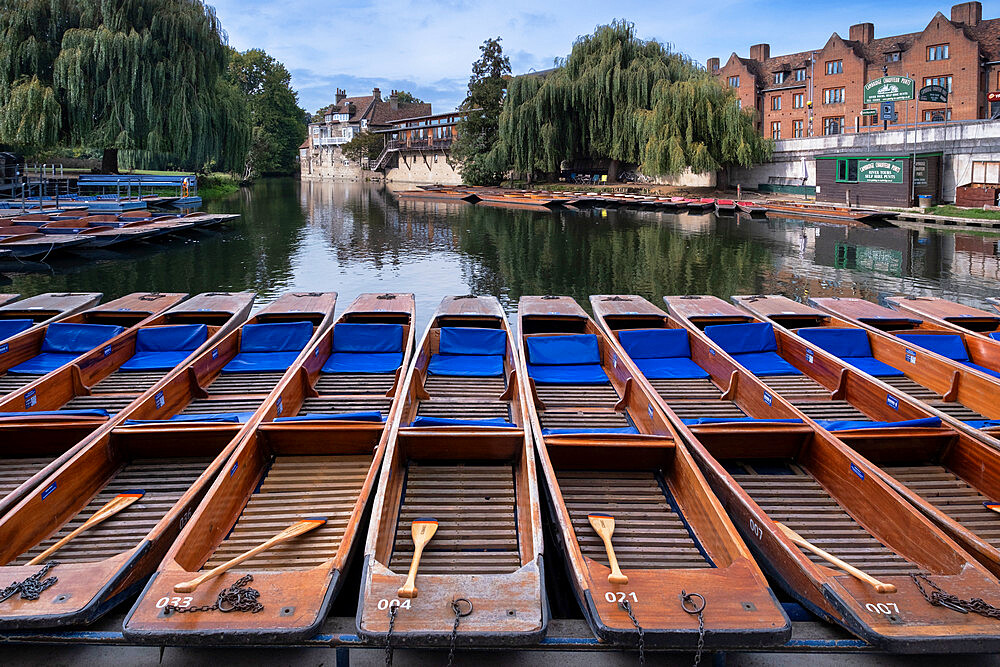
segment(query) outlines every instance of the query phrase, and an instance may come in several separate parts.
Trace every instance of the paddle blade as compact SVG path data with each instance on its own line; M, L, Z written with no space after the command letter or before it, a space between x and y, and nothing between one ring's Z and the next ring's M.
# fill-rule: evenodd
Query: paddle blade
M1000 513L1000 503L984 502L984 506L989 509L995 512Z
M588 519L591 525L598 534L603 537L606 535L609 539L615 530L615 520L612 516L605 514L592 513L588 515Z
M438 527L438 520L431 518L418 518L413 521L411 525L411 535L415 545L419 544L424 545L433 537Z

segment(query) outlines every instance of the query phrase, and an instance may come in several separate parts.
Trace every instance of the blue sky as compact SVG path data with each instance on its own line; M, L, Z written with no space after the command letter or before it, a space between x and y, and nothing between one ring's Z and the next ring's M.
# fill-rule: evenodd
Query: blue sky
M786 0L767 2L716 0L696 3L574 0L522 1L439 0L435 2L396 0L360 0L351 3L311 0L206 0L214 5L232 46L240 50L260 47L287 65L302 106L310 112L332 102L336 88L345 88L349 95L367 95L377 85L386 97L391 89L404 89L433 104L434 111L449 111L464 99L472 62L479 56L478 46L487 38L500 35L515 74L551 67L554 58L567 55L575 38L619 17L634 21L641 37L666 42L700 62L717 55L724 62L733 51L746 57L751 43L770 42L773 55L822 47L833 31L846 38L851 23L873 22L877 38L923 29L938 10L949 17L951 4L895 0L827 3ZM997 6L984 3L984 19L997 16Z

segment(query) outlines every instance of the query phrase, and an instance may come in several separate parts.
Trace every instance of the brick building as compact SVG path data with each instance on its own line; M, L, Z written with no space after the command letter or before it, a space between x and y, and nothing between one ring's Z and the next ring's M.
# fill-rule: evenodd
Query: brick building
M983 19L981 2L966 2L952 7L950 19L938 12L922 31L876 39L874 24L862 23L851 26L846 40L834 32L825 45L816 50L771 57L769 44L751 45L748 59L733 53L723 66L717 58L708 59L707 68L724 84L737 90L740 107L757 110L758 128L765 137L783 139L843 133L883 128L878 118L861 116L863 84L884 74L912 77L917 89L929 84L942 85L950 91L947 104L919 103L919 122L982 119L1000 114L1000 102L988 102L987 94L1000 90L1000 19ZM895 103L898 117L894 124L913 123L917 110L916 101Z

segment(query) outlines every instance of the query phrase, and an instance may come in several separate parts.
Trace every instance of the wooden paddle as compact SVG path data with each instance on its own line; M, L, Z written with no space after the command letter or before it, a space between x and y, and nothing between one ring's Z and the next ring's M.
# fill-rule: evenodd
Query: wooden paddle
M438 520L431 518L420 518L413 521L411 525L411 534L414 545L414 552L405 585L398 589L397 594L400 598L416 598L418 594L415 581L420 559L424 548L434 535L438 527Z
M616 584L628 584L628 577L621 572L614 551L611 540L615 527L615 520L612 516L605 514L598 514L592 513L588 515L588 519L591 525L603 541L609 561L612 572L608 576L609 583Z
M29 561L27 565L37 565L43 562L50 556L81 533L93 527L120 512L144 496L144 490L129 490L116 496L97 511L81 525L59 540L40 554Z
M779 522L775 522L777 526L793 543L806 549L858 579L870 585L879 593L895 593L897 589L895 585L880 581L807 541L792 529Z
M266 550L278 545L325 524L328 520L324 517L313 517L300 520L280 532L265 542L245 552L218 566L206 573L192 580L174 585L174 591L180 593L189 593L194 591L203 583L224 573L239 564Z

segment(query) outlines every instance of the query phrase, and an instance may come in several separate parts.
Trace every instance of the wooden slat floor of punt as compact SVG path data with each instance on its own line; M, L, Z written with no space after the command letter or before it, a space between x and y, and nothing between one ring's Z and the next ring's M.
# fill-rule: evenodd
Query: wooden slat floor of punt
M733 474L732 476L765 512L774 520L785 524L810 542L873 576L898 575L918 571L918 567L892 551L866 531L840 506L812 476L798 466L790 465L793 474ZM816 564L828 566L826 562L804 549L799 549ZM749 473L754 463L749 463Z
M960 403L952 401L946 402L941 395L921 385L907 377L885 377L880 380L918 400L922 401L948 415L960 420L979 420L986 419L985 416Z
M280 372L238 373L228 373L222 372L205 389L211 394L215 395L222 394L268 394L277 385L284 373Z
M539 414L540 421L543 428L624 428L630 426L626 413L610 411L576 411L547 411Z
M86 507L56 533L17 558L13 564L23 564L80 525L118 494L135 489L143 489L146 495L131 506L75 538L54 555L53 559L62 562L91 562L105 559L134 548L139 542L173 506L209 464L212 458L187 458L136 459L127 464L90 502Z
M513 467L509 465L424 465L411 462L408 466L404 494L396 527L395 541L389 567L396 572L404 573L408 570L413 554L411 531L412 521L419 518L435 518L438 522L438 530L426 547L421 559L420 572L430 574L492 574L513 572L521 566L515 513L516 505Z
M117 370L91 387L91 393L124 393L141 394L163 378L168 371L127 371Z
M233 529L202 568L210 569L264 542L299 519L311 517L325 517L328 523L243 562L239 568L295 570L316 567L336 554L372 461L370 456L279 456L275 458L266 476L245 507Z
M363 397L319 396L305 399L298 414L315 413L331 414L377 410L381 411L383 416L387 416L391 407L392 399L378 396Z
M760 378L764 383L785 399L793 402L800 399L817 398L829 398L831 391L812 378L803 374L797 375L785 375L765 376Z
M42 469L52 461L54 457L50 458L0 458L0 498L5 496Z
M252 397L248 398L240 397L225 399L193 399L179 414L183 415L240 412L255 412L265 397Z
M721 398L722 391L708 378L693 378L691 379L653 379L649 381L658 394L667 402L674 400L709 400Z
M619 396L610 383L603 385L550 385L536 384L537 395L548 409L563 407L611 407L618 402Z
M682 518L668 500L653 471L582 471L560 470L556 474L564 502L569 513L580 549L585 556L607 565L607 557L602 541L590 525L587 515L594 512L609 514L615 518L615 529L612 541L620 566L626 568L704 568L711 567Z
M738 418L748 416L734 402L718 400L713 401L695 400L691 401L683 400L671 400L667 403L674 413L681 419L694 418Z
M501 377L463 377L430 375L423 386L432 398L419 402L417 412L421 416L473 419L502 418L507 420L511 419L508 401L499 400L505 389L505 379Z
M379 394L384 396L392 387L395 380L395 374L334 373L321 373L314 387L319 394Z
M0 376L0 396L16 391L29 384L42 376L33 374L18 374L8 373Z
M75 397L63 406L63 409L104 409L111 415L117 414L121 410L133 402L138 395L128 395L122 396L97 394L99 395L81 396Z
M1000 548L1000 515L987 508L983 503L992 501L946 468L938 465L913 465L909 466L885 466L883 470L950 517L995 547Z
M866 415L847 401L833 400L800 400L792 402L794 406L802 412L814 419L871 421Z

